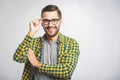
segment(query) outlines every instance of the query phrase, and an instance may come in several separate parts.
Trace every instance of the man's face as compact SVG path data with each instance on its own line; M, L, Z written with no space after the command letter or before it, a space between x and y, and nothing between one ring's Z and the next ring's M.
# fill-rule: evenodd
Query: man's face
M57 11L53 11L49 12L44 12L43 14L42 25L45 32L48 37L53 37L57 35L59 31L61 23L61 21L63 20L59 19L58 13L57 15Z

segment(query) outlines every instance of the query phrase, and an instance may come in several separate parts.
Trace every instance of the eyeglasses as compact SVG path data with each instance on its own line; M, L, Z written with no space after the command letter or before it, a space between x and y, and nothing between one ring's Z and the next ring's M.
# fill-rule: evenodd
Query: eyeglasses
M47 19L43 19L42 21L44 25L48 25L50 22L54 25L56 25L60 19L50 19L52 20Z

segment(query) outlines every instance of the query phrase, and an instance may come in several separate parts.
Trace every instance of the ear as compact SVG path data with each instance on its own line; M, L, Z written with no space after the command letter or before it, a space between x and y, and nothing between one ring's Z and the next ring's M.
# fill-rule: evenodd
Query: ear
M60 25L62 23L63 19L61 17L60 21Z

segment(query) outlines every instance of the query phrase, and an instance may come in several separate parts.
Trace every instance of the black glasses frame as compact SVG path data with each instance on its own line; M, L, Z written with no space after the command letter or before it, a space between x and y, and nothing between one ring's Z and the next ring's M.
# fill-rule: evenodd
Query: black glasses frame
M50 19L52 20L46 19L42 19L43 24L46 25L50 24L51 23L54 25L56 25L60 19Z

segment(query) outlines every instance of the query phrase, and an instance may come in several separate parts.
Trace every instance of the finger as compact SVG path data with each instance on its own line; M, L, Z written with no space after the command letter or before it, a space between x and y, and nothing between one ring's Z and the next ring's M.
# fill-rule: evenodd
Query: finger
M32 49L29 49L29 56L31 57L35 57L35 55Z
M30 47L29 49L29 52L30 54L34 52L33 51Z
M28 53L29 57L32 53L32 51L29 47Z
M40 18L37 19L37 23L39 26L42 21L42 19Z
M40 18L36 19L39 21L42 21L42 19Z
M32 53L30 48L29 51L27 55L29 60L31 60L32 54L31 56Z
M37 19L33 20L29 23L36 25L34 26L37 26L41 23L42 19L40 18Z
M29 25L32 25L33 27L33 21L34 20L30 21Z
M31 47L30 49L29 47L29 51L32 51Z

